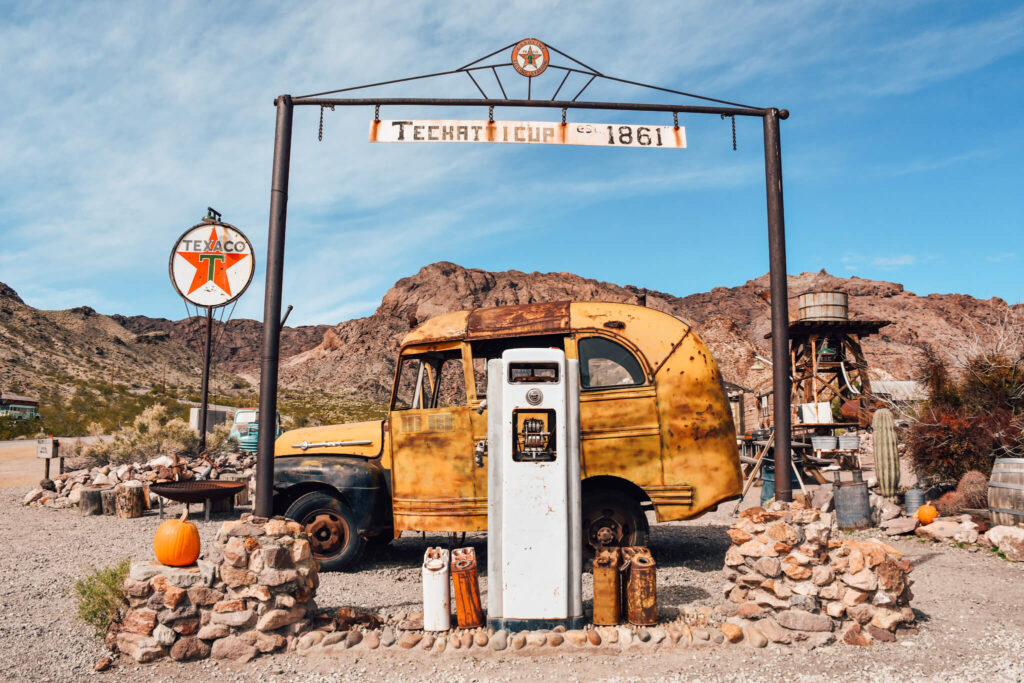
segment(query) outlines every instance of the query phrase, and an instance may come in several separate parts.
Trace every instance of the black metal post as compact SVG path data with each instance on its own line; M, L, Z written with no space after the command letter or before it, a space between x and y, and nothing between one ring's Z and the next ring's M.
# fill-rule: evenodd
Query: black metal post
M764 142L769 245L772 324L773 396L774 460L775 467L774 480L776 501L792 502L791 475L791 369L788 327L789 320L781 155L779 120L788 118L788 110L769 109L763 116Z
M274 449L277 425L277 394L282 287L293 110L292 97L283 94L274 101L277 109L269 224L261 361L259 429L256 476L256 494L254 511L257 516L270 517L273 513Z
M202 455L206 450L208 414L209 377L211 361L212 319L212 307L207 307L206 312L205 344L204 349L204 359L201 388L201 403L199 419L199 451Z

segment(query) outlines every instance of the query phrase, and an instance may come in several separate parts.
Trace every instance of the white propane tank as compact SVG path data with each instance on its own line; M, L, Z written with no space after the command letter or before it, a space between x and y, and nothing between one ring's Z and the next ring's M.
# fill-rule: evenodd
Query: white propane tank
M578 628L582 625L581 577L582 573L579 423L579 363L557 349L511 349L488 363L488 627L513 631L529 629Z
M425 631L447 631L450 627L450 559L448 550L440 547L427 548L425 553L422 571L423 603L423 622Z

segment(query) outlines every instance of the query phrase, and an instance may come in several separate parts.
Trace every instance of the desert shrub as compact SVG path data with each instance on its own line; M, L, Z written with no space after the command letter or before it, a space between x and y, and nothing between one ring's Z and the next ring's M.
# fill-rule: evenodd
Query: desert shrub
M80 619L93 627L97 635L102 638L124 603L123 584L128 575L130 567L130 560L126 558L118 564L94 571L76 582L74 587L77 605L77 614Z
M236 450L238 443L238 439L230 436L231 428L231 424L221 424L214 428L212 432L207 435L207 452L212 455Z
M976 470L970 470L961 477L956 491L963 496L966 508L979 509L987 507L988 503L988 477L984 474Z
M963 495L955 491L949 491L938 498L933 504L938 512L939 516L945 517L957 515L965 508L965 501Z
M925 348L919 366L919 376L930 397L914 417L905 437L907 449L923 479L934 482L942 481L955 482L972 469L986 476L990 473L995 458L1018 456L1024 452L1024 354L1019 357L995 353L980 353L967 360L955 374L933 349Z
M100 440L83 448L83 457L92 462L119 464L134 462L144 462L160 455L177 453L183 455L194 455L198 442L198 437L188 424L180 418L172 418L165 406L158 404L149 407L136 417L131 425L119 430L108 440Z

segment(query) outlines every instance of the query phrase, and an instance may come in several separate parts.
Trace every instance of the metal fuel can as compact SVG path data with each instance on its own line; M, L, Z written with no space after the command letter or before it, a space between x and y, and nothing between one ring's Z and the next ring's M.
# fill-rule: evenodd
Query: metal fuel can
M448 550L440 547L429 547L425 553L422 571L423 605L423 622L425 631L447 631L450 627L450 588L449 577L450 571Z
M475 550L471 547L456 549L452 551L451 573L455 596L457 621L459 629L483 627L484 623L480 595L478 571Z
M622 549L626 560L623 564L626 575L625 584L627 619L631 624L641 626L655 625L658 621L656 590L656 564L648 548L644 547L632 547Z
M622 593L620 568L621 556L619 548L601 548L596 554L593 565L593 624L598 625L618 625L621 620Z

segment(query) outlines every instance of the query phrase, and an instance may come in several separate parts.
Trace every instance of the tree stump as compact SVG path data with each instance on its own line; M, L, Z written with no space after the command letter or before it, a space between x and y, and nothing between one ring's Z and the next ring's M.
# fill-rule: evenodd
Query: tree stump
M120 518L134 518L142 516L145 507L143 498L144 492L141 486L123 486L117 491L116 498L116 516Z
M80 513L84 516L93 515L101 515L103 511L102 506L102 490L98 488L87 487L80 488L81 494L79 502Z
M116 511L116 489L113 487L101 490L102 508L102 514L108 516L114 516Z

